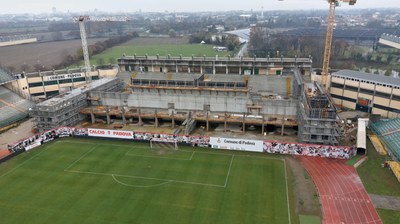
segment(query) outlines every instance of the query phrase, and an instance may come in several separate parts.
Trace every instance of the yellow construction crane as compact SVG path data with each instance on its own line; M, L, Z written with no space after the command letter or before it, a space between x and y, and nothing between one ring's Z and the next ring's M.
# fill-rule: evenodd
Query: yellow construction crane
M333 32L335 23L335 10L336 6L339 6L340 2L348 3L349 5L353 5L355 4L357 0L327 0L329 4L329 10L327 24L327 29L325 42L324 47L323 64L321 78L321 82L324 87L328 86L327 85L327 78L329 74L329 69L331 53L333 36Z

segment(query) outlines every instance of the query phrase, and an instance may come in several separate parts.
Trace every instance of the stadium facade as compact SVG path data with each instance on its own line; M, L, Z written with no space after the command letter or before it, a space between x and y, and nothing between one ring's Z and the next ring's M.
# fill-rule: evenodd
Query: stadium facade
M374 114L380 115L383 117L392 118L400 116L400 79L391 77L384 76L349 70L341 70L332 74L330 78L330 92L335 104L349 109L358 110Z

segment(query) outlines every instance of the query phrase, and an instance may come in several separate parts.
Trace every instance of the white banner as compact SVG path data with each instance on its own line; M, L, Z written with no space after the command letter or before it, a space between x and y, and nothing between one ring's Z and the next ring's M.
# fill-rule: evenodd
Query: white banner
M41 145L41 142L39 141L35 141L34 143L25 147L25 150L28 151Z
M129 139L133 139L133 132L131 131L115 130L97 129L90 129L89 127L88 131L88 135L94 137L99 137L112 138Z
M224 149L235 150L247 151L258 152L263 152L263 141L257 140L234 139L228 138L210 137L210 144L212 148Z

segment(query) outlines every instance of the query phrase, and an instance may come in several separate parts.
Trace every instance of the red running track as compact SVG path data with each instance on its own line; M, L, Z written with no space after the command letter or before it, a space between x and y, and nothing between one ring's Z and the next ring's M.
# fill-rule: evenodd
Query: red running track
M323 214L323 224L379 224L383 223L380 218L354 167L346 165L345 161L315 157L301 156L303 157L299 157L303 165L313 179L320 197Z

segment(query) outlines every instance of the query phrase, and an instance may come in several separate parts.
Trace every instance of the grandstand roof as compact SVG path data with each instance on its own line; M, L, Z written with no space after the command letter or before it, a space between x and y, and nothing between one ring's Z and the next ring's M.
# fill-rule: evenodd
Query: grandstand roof
M333 75L358 79L368 81L372 81L378 83L390 85L400 86L400 79L392 77L379 75L368 73L358 71L348 70L340 70L340 71L333 73Z
M55 106L67 100L72 99L75 97L93 90L102 85L111 81L115 79L115 78L110 79L108 78L104 78L92 82L83 87L78 88L71 90L71 91L64 94L59 95L55 97L39 103L38 102L37 106L42 107L50 107Z

